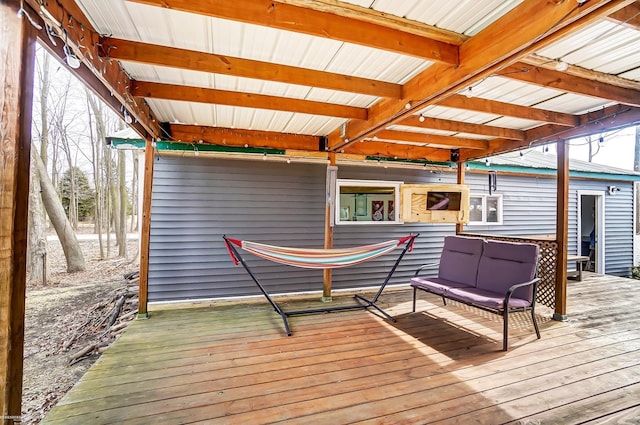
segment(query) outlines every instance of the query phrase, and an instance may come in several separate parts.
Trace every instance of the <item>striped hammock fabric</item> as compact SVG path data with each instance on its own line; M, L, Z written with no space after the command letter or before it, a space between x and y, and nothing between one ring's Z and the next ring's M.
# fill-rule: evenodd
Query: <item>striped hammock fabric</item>
M318 269L346 267L362 263L390 252L413 237L411 236L401 238L369 245L348 248L328 249L312 249L285 247L269 245L248 241L242 241L235 239L225 238L227 245L231 243L257 256L271 261L296 267ZM238 260L229 246L227 248L235 264L238 265Z

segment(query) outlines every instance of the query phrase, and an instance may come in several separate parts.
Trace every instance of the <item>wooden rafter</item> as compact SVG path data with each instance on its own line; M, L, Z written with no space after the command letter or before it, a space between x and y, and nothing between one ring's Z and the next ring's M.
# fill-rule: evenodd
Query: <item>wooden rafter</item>
M219 145L241 147L265 147L279 149L290 149L306 151L318 151L320 141L319 137L275 132L199 126L191 125L171 124L170 129L172 140L190 143L205 143Z
M104 55L112 59L205 72L293 84L364 94L371 96L401 98L402 85L353 76L264 62L177 48L111 38L104 38L100 41L103 48Z
M438 103L443 106L461 109L471 110L485 113L537 121L572 127L578 123L578 117L574 115L536 108L491 100L476 97L470 98L460 95L454 95Z
M138 97L152 98L235 106L262 109L277 110L345 118L366 119L368 109L342 105L297 99L240 92L211 89L196 87L140 81L133 81L130 89L133 96Z
M259 25L352 43L454 65L458 64L458 46L427 37L372 21L375 15L371 15L371 19L362 19L355 16L342 16L338 14L302 6L298 4L269 0L217 0L213 2L206 0L128 0L138 3Z
M640 90L625 88L590 79L569 75L565 73L545 68L534 67L523 63L518 63L501 69L499 75L507 78L525 82L545 87L553 88L567 92L607 99L616 102L633 106L640 106Z
M372 141L354 143L340 153L369 156L375 156L387 158L401 158L411 160L418 160L444 162L450 160L450 150L427 147L419 147L410 145L394 144Z
M456 148L465 147L469 149L487 149L489 143L485 140L482 140L458 137L446 136L439 135L405 131L383 130L375 134L375 140L398 141L404 141L418 143L424 146L434 146L448 148Z
M532 144L540 144L552 142L563 139L567 139L595 134L613 130L629 126L634 124L640 122L640 108L623 105L614 105L596 111L590 112L580 116L579 123L576 127L570 128L559 128L553 125L547 125L531 129L526 131L527 140Z
M608 16L608 19L618 24L624 25L636 29L640 29L640 2L636 1L636 2L629 5L624 8L617 11Z
M554 142L600 133L604 130L613 130L626 127L640 122L640 108L623 105L614 105L603 109L577 116L578 122L575 127L570 128L552 124L544 125L525 131L525 141L501 140L491 140L489 149L485 152L466 150L464 154L461 153L461 160L466 161L476 159L491 155L508 152Z
M344 131L336 131L329 136L331 150L338 150L350 144L372 135L388 125L396 123L417 110L436 103L471 84L476 83L525 56L555 40L552 35L556 32L569 33L599 19L604 15L627 5L631 1L601 0L593 0L580 6L572 2L552 2L544 0L532 0L521 4L460 46L460 64L457 68L439 63L432 65L404 86L404 99L400 101L388 99L379 102L370 108L368 121L350 121ZM527 22L526 26L522 27L521 22Z
M154 114L145 102L137 101L130 96L129 91L130 79L128 75L117 61L108 61L99 56L99 44L100 36L91 25L89 21L73 0L59 0L41 5L39 0L25 0L39 16L43 18L58 37L65 40L84 64L92 70L93 74L109 92L110 96L114 96L145 130L150 136L159 137L161 132ZM47 36L43 29L39 35L42 40ZM96 90L96 93L103 97L104 91ZM105 98L107 105L112 103Z
M456 121L442 119L425 116L421 117L413 115L402 120L397 124L405 126L455 132L510 139L519 140L524 140L524 133L522 130L479 124Z
M603 73L569 64L566 64L567 70L562 72L564 73L578 77L603 83L614 86L636 90L640 90L640 82L620 77L615 75ZM557 60L552 59L539 56L534 54L535 55L530 55L521 61L524 64L539 68L544 68L552 70L556 70Z

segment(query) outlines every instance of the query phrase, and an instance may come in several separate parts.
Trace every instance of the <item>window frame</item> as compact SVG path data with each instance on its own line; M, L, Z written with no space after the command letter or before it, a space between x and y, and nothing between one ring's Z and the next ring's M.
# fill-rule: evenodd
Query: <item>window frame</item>
M402 224L400 206L401 192L400 188L404 182L400 181L368 180L350 179L336 179L335 206L334 221L335 225L397 225ZM348 219L347 220L341 219L341 188L350 186L359 187L382 188L393 188L394 212L394 220L387 220L379 221L369 220L355 221ZM365 201L365 207L369 209L368 198Z
M468 225L473 226L481 226L502 225L503 223L504 210L503 195L501 194L478 194L470 193L469 218ZM487 205L487 198L496 198L498 203L497 212L497 221L493 222L487 221L487 214L488 210ZM474 198L482 198L482 221L472 221L472 208L474 208L473 201Z

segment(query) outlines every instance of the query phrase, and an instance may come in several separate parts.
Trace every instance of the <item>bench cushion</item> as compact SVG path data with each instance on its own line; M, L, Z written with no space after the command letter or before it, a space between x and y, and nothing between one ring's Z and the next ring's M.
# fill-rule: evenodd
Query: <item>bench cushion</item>
M481 289L475 288L453 288L447 291L447 297L460 300L464 302L496 309L502 309L504 302L504 295ZM528 307L532 303L525 299L516 298L512 296L509 302L509 307L512 308Z
M476 288L494 293L505 294L512 285L529 281L535 278L539 252L539 247L535 244L506 242L488 240L485 245L482 257L479 262ZM533 300L533 294L532 287L525 287L515 291L513 297L525 300L530 304Z
M472 288L471 286L439 278L425 278L415 277L411 279L411 286L419 288L437 294L442 295L450 289L453 288Z
M446 236L443 249L440 259L438 277L446 281L455 282L464 285L475 286L479 262L483 252L484 239L478 238L460 236Z

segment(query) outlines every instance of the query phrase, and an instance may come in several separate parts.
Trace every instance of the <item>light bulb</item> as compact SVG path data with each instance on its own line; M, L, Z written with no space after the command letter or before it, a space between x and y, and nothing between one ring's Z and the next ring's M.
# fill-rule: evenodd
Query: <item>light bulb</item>
M422 115L419 116L419 121L422 122L424 122L425 121L425 117Z
M555 67L557 71L563 72L567 70L568 69L568 65L566 62L559 60L558 62L557 60Z
M263 156L263 158L261 159L266 160L267 158L267 153L264 153Z
M133 120L130 114L125 110L124 113L124 120L127 124L131 124L133 121Z
M465 94L466 97L469 98L470 98L474 97L474 93L472 91L472 87L469 87Z

